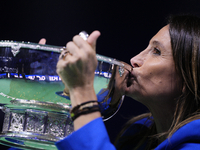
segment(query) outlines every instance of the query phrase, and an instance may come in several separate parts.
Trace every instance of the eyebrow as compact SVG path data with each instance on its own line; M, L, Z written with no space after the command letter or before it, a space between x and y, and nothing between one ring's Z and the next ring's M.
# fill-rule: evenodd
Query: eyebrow
M153 41L152 44L157 45L164 49L166 48L162 45L164 44L162 44L158 41Z

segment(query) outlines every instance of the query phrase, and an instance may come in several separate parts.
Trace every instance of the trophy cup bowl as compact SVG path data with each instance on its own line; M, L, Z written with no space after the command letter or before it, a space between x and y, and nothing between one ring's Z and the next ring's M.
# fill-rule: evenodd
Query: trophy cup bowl
M5 114L4 116L3 127L0 134L0 144L23 149L56 149L55 142L60 140L67 136L73 132L73 123L70 117L70 113L69 112L71 108L70 95L63 91L65 87L60 78L56 72L56 65L60 54L64 47L62 47L47 45L43 45L27 42L0 41L0 108ZM100 106L102 116L105 121L112 117L119 109L123 101L124 97L123 95L119 95L115 84L115 79L119 78L123 79L127 70L131 70L130 66L120 61L97 54L98 65L95 71L94 87Z

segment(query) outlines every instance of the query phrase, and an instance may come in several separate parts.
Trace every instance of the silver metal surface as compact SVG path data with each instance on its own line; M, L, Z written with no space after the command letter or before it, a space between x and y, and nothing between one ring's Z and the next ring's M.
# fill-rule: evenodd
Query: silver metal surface
M57 149L55 147L55 142L60 140L67 136L73 132L73 124L69 114L68 109L62 109L66 111L60 112L52 111L47 111L47 104L45 107L46 110L38 110L37 108L42 106L37 106L38 103L33 103L36 107L36 109L32 109L16 106L18 107L14 107L4 106L2 107L5 114L2 133L0 135L0 143L10 146L19 147L25 149L35 148L36 149L47 149L54 147L53 149ZM21 104L21 106L25 103L18 101L17 105ZM49 110L51 109L51 103L49 106ZM59 108L60 106L56 107ZM30 143L31 140L31 145Z
M27 55L21 55L25 51L30 49L39 51L38 56L43 56L50 59L49 55L42 54L45 52L56 52L58 56L65 47L46 45L41 45L36 43L7 41L0 41L0 46L6 54L11 50L11 55L3 56L5 55L0 55L0 59L5 65L0 66L0 83L4 82L9 90L13 92L12 95L1 87L0 96L0 103L5 105L0 107L0 108L5 114L2 132L0 135L0 143L6 145L26 149L56 149L55 142L64 138L73 132L73 124L69 114L71 107L69 98L68 103L56 101L51 96L47 101L46 98L47 96L58 91L51 90L49 93L46 84L54 87L60 85L56 83L62 83L60 78L54 74L52 76L45 72L46 73L40 75L34 74L20 74L18 67L14 66L12 61L20 59L21 56L25 57L24 59L28 60ZM98 65L95 71L95 83L103 85L96 85L97 91L97 96L102 97L101 104L107 107L111 105L116 107L111 107L105 109L105 114L103 116L104 121L108 120L117 113L121 106L124 98L124 96L118 97L115 102L112 98L117 92L115 89L114 79L118 74L123 81L123 76L126 68L129 72L132 68L126 65L122 62L109 57L96 54ZM44 92L42 93L44 97L40 96L38 97L45 99L46 101L36 100L33 98L37 98L37 93L31 95L36 97L25 97L36 89L42 86L44 86ZM34 60L34 65L39 65L38 61ZM17 86L19 89L15 88L16 86L22 84L26 87ZM89 36L84 32L85 40ZM24 92L24 88L31 89ZM45 65L46 60L40 63ZM34 51L30 54L38 53ZM14 93L24 93L20 95ZM53 68L52 71L57 72ZM108 92L108 96L104 94ZM25 70L21 69L22 73ZM35 85L34 90L32 85ZM29 55L33 58L36 57ZM56 57L52 57L53 60ZM104 112L103 108L101 112ZM22 63L22 68L24 67Z
M39 50L51 51L60 53L64 49L63 45L62 47L49 45L43 45L35 43L25 42L23 43L15 41L2 41L4 40L0 41L0 47L11 47L12 49L13 55L15 56L20 52L20 48L34 49ZM114 65L122 66L123 68L124 64L119 61L116 60L112 58L108 57L98 54L96 54L97 60L106 62L112 64L116 64ZM85 35L84 39L86 37Z

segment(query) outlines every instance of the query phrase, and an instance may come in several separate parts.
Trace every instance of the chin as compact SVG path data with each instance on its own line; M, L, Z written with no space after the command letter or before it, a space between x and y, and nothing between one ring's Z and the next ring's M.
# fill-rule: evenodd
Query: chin
M130 97L130 96L134 94L134 93L131 87L126 87L125 91L125 95Z
M131 86L127 87L126 87L125 91L125 95L134 99L136 98L134 97L138 97L136 95L140 94L138 95L142 94L137 90L136 90L135 86L134 88L132 84Z

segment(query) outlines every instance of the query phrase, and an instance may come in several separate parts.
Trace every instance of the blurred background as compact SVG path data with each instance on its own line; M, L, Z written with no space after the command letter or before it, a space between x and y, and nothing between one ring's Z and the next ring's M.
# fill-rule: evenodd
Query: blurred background
M166 24L166 18L171 14L190 13L198 15L200 14L200 0L70 0L33 0L20 0L16 1L6 0L0 0L0 40L28 41L36 43L38 42L40 38L46 38L49 45L64 46L67 42L71 40L73 36L84 30L90 33L94 30L98 30L101 32L101 36L98 40L97 47L97 53L103 55L111 57L129 63L130 58L134 56L142 50L146 48L151 37L161 28ZM124 123L133 116L143 113L148 111L146 107L132 99L125 97L125 100L119 112L111 119L105 122L106 126L112 142L114 142L115 137L121 129ZM0 111L0 132L2 127L3 113ZM1 145L0 148L3 150L9 148Z

